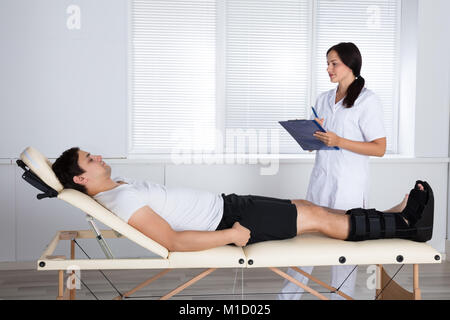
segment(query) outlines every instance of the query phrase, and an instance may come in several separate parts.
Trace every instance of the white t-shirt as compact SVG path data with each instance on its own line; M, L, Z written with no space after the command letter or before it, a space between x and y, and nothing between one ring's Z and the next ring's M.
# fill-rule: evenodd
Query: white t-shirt
M192 230L201 231L215 231L223 215L223 209L224 205L222 196L205 191L194 190L187 188L169 188L165 186L145 181L137 181L119 177L112 180L117 182L122 181L127 183L110 190L96 194L93 198L128 223L129 218L139 209L147 205L155 212L168 222L171 227L176 231Z

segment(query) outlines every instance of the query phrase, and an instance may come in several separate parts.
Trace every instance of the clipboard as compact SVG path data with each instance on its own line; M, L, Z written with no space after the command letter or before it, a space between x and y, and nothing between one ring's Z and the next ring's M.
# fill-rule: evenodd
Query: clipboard
M321 141L312 135L318 131L327 132L317 121L313 120L290 120L286 121L279 121L280 125L290 134L305 151L322 150L341 150L337 147L328 147Z

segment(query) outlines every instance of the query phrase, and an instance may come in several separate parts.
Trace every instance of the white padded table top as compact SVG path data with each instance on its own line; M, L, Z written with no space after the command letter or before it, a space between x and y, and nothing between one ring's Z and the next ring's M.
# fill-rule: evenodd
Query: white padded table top
M247 259L248 268L263 267L272 267L307 266L352 265L393 264L423 264L440 263L442 258L439 252L427 244L400 239L387 239L358 242L351 242L333 239L319 234L307 234L287 240L265 242L249 245L243 249ZM345 263L340 262L341 257L345 257ZM400 261L396 260L401 255Z
M169 252L168 262L169 261L170 268L245 268L247 259L242 248L231 245L227 245L206 250L193 252Z

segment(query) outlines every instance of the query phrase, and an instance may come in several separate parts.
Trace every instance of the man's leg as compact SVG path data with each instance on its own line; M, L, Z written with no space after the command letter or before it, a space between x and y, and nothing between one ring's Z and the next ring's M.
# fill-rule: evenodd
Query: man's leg
M336 239L346 240L349 234L350 220L348 215L333 214L321 207L312 204L303 200L293 200L292 202L297 206L297 233L298 235L306 233L319 232Z
M297 221L297 226L298 234L309 232L322 232L334 238L335 234L321 230L321 226L322 222L330 218L330 214L346 217L349 215L344 215L347 211L338 210L315 206L314 204L305 200L291 200L296 205L298 214ZM398 224L409 224L407 219L401 214L407 206L409 195L406 195L402 202L390 209L385 211L385 213L397 215L398 220ZM342 270L342 265L338 268L333 266L333 275L332 286L338 288L353 269L350 265L348 270ZM285 282L284 286L278 296L278 299L300 299L302 291L300 287L296 289L299 294L291 295L284 294L292 291L295 287ZM341 287L341 291L353 297L356 278L356 271L354 271L346 281L344 285ZM349 220L332 219L328 225L339 227L349 228ZM294 276L298 280L302 282L307 282L307 278L297 273L289 268L288 273ZM314 217L310 214L316 211L320 216L318 221L314 221ZM423 185L419 184L415 187L421 191L425 191ZM432 196L431 187L428 192ZM302 219L305 223L302 227ZM333 294L332 298L338 295ZM306 266L304 269L310 268Z
M298 214L297 219L297 226L298 234L313 232L320 232L333 238L346 240L348 235L349 217L346 215L347 211L318 206L306 200L302 200L291 200L292 203L296 205ZM406 207L408 199L408 193L402 202L391 208L382 212L389 213L396 213L400 214ZM335 232L338 230L333 230L335 227L344 229L339 232ZM317 217L311 215L315 213L319 213ZM424 190L420 184L420 190ZM320 227L325 227L323 231ZM302 226L302 219L304 224Z
M381 212L375 209L366 209L358 208L347 211L345 215L331 213L325 209L311 204L305 201L291 201L295 204L297 211L297 235L312 232L319 232L332 238L351 241L360 241L391 238L407 239L419 242L425 242L431 239L433 231L434 205L434 200L433 191L427 182L417 181L415 186L408 197L406 207L400 212L390 212L398 210L397 206L385 212ZM400 203L400 210L402 206Z
M390 209L383 211L388 213L390 212L394 213L395 212L402 212L405 208L407 204L409 194L406 194L402 202L401 202L395 206ZM292 203L296 204L297 207L304 206L316 206L313 203L306 200L291 200ZM325 209L327 212L335 214L340 214L344 215L347 211L345 210L341 210L329 208L330 207L321 206L321 208Z

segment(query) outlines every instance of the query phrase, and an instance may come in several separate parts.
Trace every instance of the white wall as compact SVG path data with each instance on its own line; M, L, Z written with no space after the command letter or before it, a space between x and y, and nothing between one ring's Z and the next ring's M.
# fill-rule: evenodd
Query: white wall
M0 261L16 261L15 248L16 244L15 229L16 223L15 219L16 215L15 200L14 202L15 194L15 179L14 174L15 168L9 164L0 162L0 205L1 203L0 212Z
M417 157L449 157L449 130L450 96L450 23L448 17L450 10L450 0L419 0L418 33L418 48L416 107L415 114L416 118L415 141L415 153ZM450 211L448 211L447 226L447 235L450 234Z
M418 32L418 52L416 98L416 128L415 153L417 157L449 157L449 131L450 95L449 91L450 49L450 25L448 17L450 10L450 0L419 0Z
M53 158L66 148L75 145L110 158L126 156L127 113L126 0L68 1L1 0L0 5L0 71L0 204L0 261L19 261L36 260L57 230L88 229L84 214L59 200L47 199L39 201L35 198L36 190L21 179L21 171L13 161L27 145L33 145L49 157ZM384 209L399 201L418 178L430 181L436 193L436 217L434 237L430 244L444 253L446 234L450 227L446 227L448 190L450 176L448 168L450 107L449 102L449 46L450 22L445 18L450 9L450 2L446 0L419 0L418 51L416 92L411 92L416 98L414 141L415 152L419 159L407 160L372 159L371 206ZM276 176L260 176L258 165L190 166L176 166L169 163L106 159L113 164L113 173L142 179L147 178L170 186L181 185L218 192L267 195L284 198L302 198L305 194L313 160L283 161ZM82 12L82 28L79 33L68 32L65 23L68 16L65 11L68 5L75 2L80 5ZM118 256L149 255L146 251L129 242L112 242L113 252ZM94 243L86 246L91 256L101 256L101 252ZM57 253L62 253L67 246L59 247Z
M51 157L59 156L60 150L75 145L95 146L105 155L111 157L123 157L126 153L127 129L127 80L127 53L126 49L127 33L127 0L79 0L75 1L63 0L1 0L0 5L0 91L0 107L2 113L0 119L0 158L15 158L21 150L29 145L39 145L40 149ZM81 6L81 29L67 29L67 22L73 15L65 11L72 3Z

